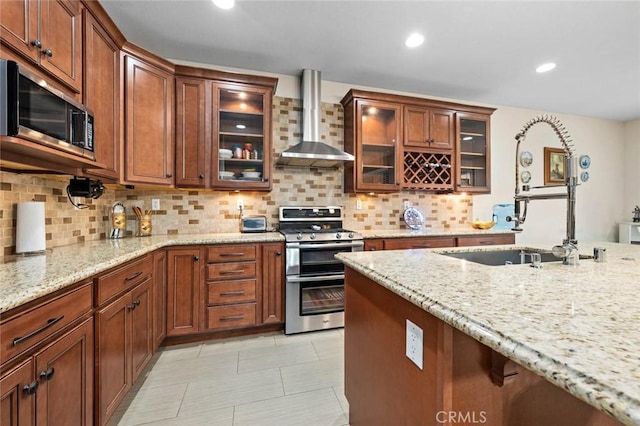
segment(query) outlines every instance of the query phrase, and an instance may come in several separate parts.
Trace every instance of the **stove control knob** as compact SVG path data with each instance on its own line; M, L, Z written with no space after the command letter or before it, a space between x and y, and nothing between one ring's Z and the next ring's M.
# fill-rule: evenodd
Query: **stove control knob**
M349 238L353 238L354 237L354 233L353 232L349 232L348 236Z
M302 238L302 234L300 233L298 233L296 237L297 240L301 240Z
M316 235L315 233L311 233L310 238L310 239L314 240L316 239Z
M341 239L342 237L341 233L339 232L337 232L335 237L337 238L335 239Z

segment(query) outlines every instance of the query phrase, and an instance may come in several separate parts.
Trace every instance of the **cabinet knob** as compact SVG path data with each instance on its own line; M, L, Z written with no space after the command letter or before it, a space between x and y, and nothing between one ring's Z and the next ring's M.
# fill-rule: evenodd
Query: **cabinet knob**
M31 45L39 49L41 48L42 44L40 40L36 39L31 41Z
M36 381L34 381L28 384L23 387L23 394L26 395L31 395L35 394L38 387L38 382Z
M202 174L200 174L199 177L199 179L204 179L205 176Z
M167 176L165 177L169 178L172 178L174 176L170 173L165 175Z
M52 367L47 370L40 373L40 378L43 380L50 380L53 376L55 372L55 369Z
M53 55L53 53L51 49L47 49L42 52L45 56L52 57Z
M193 256L193 260L195 261L199 261L199 256Z
M276 256L281 256L282 252L281 254L281 251L277 251L276 254Z
M372 251L376 251L376 248L374 247L372 247L368 250Z

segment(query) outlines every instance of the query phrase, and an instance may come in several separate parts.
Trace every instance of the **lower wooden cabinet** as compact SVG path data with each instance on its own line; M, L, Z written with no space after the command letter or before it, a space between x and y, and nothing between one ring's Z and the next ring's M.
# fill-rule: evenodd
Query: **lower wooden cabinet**
M505 234L501 235L493 235L471 236L457 236L457 246L473 246L490 245L513 244L515 243L515 234Z
M153 350L152 312L153 308L152 289L152 275L147 275L139 284L104 307L97 310L95 315L96 323L96 401L98 405L96 415L96 424L105 425L124 397L151 358Z
M197 333L200 328L199 324L200 310L200 295L203 259L200 246L186 247L167 249L167 336L176 336Z
M93 425L93 318L88 318L0 377L0 425L47 425L51 424L70 425Z
M262 315L261 322L264 324L277 323L284 323L284 245L281 243L266 243L262 245L261 267L262 271L261 275L262 297Z
M364 250L367 251L403 249L435 248L457 247L511 244L515 244L515 234L503 234L481 235L473 234L471 235L443 236L425 236L390 238L379 238L365 239L364 244Z
M167 310L166 305L167 283L167 258L165 250L161 250L153 254L153 300L154 308L152 313L153 319L153 346L154 352L161 345L166 335L166 317Z
M413 237L409 238L385 239L383 245L385 250L404 249L436 248L449 247L455 247L456 243L454 237Z

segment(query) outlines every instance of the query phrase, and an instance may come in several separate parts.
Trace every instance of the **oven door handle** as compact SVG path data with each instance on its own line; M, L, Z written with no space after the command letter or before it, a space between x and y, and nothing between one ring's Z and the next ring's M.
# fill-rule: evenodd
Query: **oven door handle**
M346 248L363 247L364 245L363 241L356 241L358 242L342 243L330 243L308 244L299 244L296 248L303 249L323 249L342 248Z
M293 283L310 282L324 281L344 279L344 273L339 275L322 276L310 277L286 277L287 282Z

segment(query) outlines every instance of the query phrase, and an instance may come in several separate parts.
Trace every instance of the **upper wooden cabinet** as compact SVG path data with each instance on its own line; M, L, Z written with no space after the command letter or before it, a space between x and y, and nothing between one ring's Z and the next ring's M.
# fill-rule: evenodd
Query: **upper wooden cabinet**
M345 191L350 192L366 191L371 192L390 192L400 190L400 174L399 167L401 152L401 130L402 110L401 105L393 103L351 98L348 102L344 103L345 115L345 150L355 156L355 162L345 164L345 173L344 177Z
M272 98L277 82L274 78L228 73L198 68L178 66L176 70L176 186L237 190L270 190L272 161L271 120Z
M125 118L124 178L122 184L148 184L166 186L173 186L174 154L173 109L174 101L174 88L173 65L142 50L126 43L124 59L125 85Z
M433 109L410 106L404 106L404 146L414 147L440 149L452 149L455 145L455 111L439 109Z
M0 37L3 44L10 47L22 57L54 77L66 87L76 94L80 93L82 88L82 33L81 6L79 0L3 0L0 4Z
M96 161L107 167L103 169L90 169L85 172L89 174L114 181L119 181L120 138L120 50L110 35L86 9L84 15L84 66L85 80L83 94L83 102L94 113L94 132Z
M357 159L351 164L345 164L345 192L394 192L402 190L423 190L439 192L465 191L490 192L489 179L489 127L490 115L495 109L395 95L354 90L350 90L341 101L344 108L345 122L345 150L355 155ZM467 133L471 132L471 120L483 121L484 126L482 155L480 145L473 147L475 159L470 163L468 151L460 151L460 137L468 137ZM475 172L474 183L467 177L472 166L483 172Z
M490 192L490 180L491 176L490 169L490 116L485 114L462 113L458 113L457 120L457 144L458 160L456 174L457 182L456 186L459 191L463 191L479 193L486 193Z

